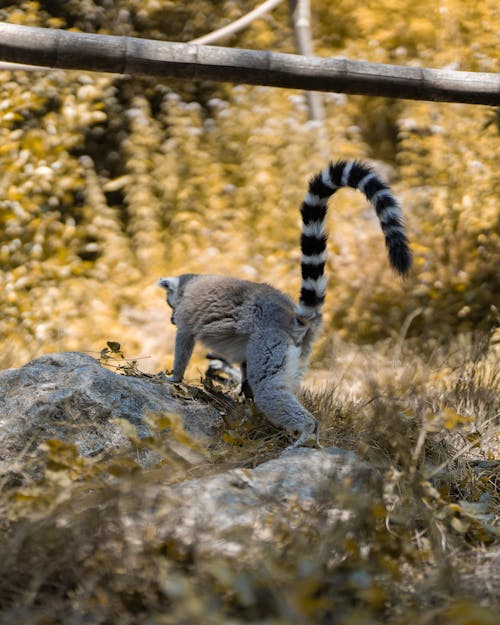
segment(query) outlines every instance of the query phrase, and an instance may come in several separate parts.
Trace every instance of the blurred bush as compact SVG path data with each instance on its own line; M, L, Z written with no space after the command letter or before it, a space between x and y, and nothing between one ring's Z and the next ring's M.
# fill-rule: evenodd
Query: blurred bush
M0 72L3 99L0 108L0 286L4 294L0 306L0 332L4 364L19 364L31 355L56 349L98 349L103 339L117 337L139 350L142 338L121 317L124 307L162 308L162 296L144 288L161 274L190 271L220 272L267 281L296 295L299 289L298 208L310 175L325 164L317 128L308 121L306 101L301 93L258 87L197 84L71 72ZM362 197L344 189L331 204L329 277L326 323L347 339L361 342L405 334L446 342L458 332L490 327L495 321L494 301L500 287L497 266L499 247L499 182L494 161L498 148L498 115L489 107L415 102L327 94L324 134L332 158L360 158L372 161L403 201L416 267L404 284L389 271L376 218ZM354 59L486 71L495 70L494 3L484 0L469 6L458 0L439 5L427 0L411 6L397 0L363 3L344 0L334 4L321 0L313 2L317 53L343 55ZM87 31L186 40L233 20L254 4L198 0L188 3L70 1L1 3L0 19L23 24L74 28ZM243 46L294 51L285 4L227 43Z

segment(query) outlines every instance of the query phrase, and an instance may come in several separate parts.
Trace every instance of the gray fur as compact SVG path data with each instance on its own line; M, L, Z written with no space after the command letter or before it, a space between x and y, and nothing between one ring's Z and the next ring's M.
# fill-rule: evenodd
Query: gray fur
M271 422L290 431L297 431L300 435L296 445L317 437L318 422L297 400L294 393L307 366L307 361L320 320L319 316L312 321L298 317L295 304L288 296L268 285L222 276L184 274L176 278L162 278L158 284L167 290L167 300L173 311L172 317L177 325L174 360L174 371L169 381L178 382L182 380L196 340L229 362L240 363L243 376L242 383L248 382L257 405Z

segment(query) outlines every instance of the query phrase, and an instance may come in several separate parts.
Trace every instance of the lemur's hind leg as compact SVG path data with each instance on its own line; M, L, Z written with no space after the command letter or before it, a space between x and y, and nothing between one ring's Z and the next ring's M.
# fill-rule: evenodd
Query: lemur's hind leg
M248 380L258 407L272 423L291 432L299 432L299 437L294 446L301 445L312 440L317 440L319 425L317 420L300 403L293 392L294 380L296 373L297 360L299 348L293 345L286 334L277 330L266 329L264 331L255 333L250 338L247 350L247 370Z

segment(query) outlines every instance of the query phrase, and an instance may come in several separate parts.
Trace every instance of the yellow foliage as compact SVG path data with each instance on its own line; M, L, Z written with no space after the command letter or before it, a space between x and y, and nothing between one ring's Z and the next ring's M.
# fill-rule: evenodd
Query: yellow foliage
M310 175L326 164L319 146L327 144L331 157L371 159L402 200L415 259L414 272L404 284L396 280L388 269L379 228L369 219L365 200L346 190L336 196L330 211L330 256L325 330L361 343L404 333L446 342L458 332L493 326L495 296L500 290L497 262L500 249L499 183L497 174L498 120L495 111L482 107L324 94L325 116L322 140L309 118L303 93L259 87L210 85L134 79L76 72L1 73L2 101L0 116L0 250L2 298L0 324L5 365L19 364L35 353L65 349L95 350L111 335L139 354L151 355L157 334L147 329L164 305L160 292L149 287L159 275L186 272L218 272L270 282L296 296L299 288L298 209ZM399 0L318 2L312 4L317 53L374 61L492 71L498 66L494 0L403 3ZM200 0L191 3L121 2L107 4L84 2L40 2L4 3L1 15L10 22L186 40L204 33L209 22L213 27L237 18L255 3ZM293 39L284 5L232 38L234 45L294 51Z

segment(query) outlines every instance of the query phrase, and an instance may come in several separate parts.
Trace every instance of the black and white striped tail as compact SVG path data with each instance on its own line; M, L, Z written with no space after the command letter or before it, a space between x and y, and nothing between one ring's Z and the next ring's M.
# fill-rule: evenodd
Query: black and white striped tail
M302 281L299 311L308 316L320 312L325 298L326 279L324 275L327 235L325 229L325 222L328 200L339 188L346 187L356 188L363 192L375 209L384 235L391 266L404 277L411 267L411 255L404 227L402 214L398 203L391 191L371 168L357 161L339 161L330 165L311 179L307 193L301 207L302 223L301 245L302 257L301 267Z

